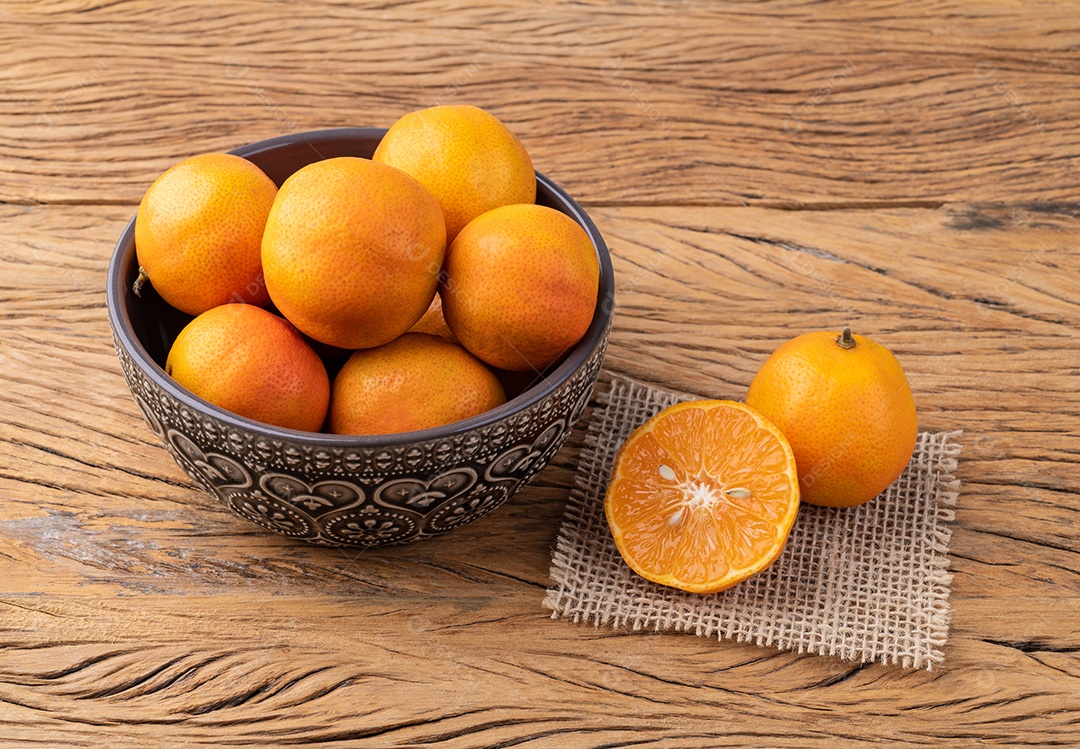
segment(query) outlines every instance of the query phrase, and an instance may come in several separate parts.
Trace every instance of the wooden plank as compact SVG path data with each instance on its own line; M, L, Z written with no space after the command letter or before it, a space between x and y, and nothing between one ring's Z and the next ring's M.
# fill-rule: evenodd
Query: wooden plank
M1078 227L1070 205L995 206L968 204L931 209L812 211L692 207L603 207L591 212L613 249L620 298L607 368L679 389L739 398L771 348L798 332L850 323L892 347L910 374L924 429L964 429L963 484L953 540L953 627L944 670L912 673L681 635L633 634L549 620L541 606L552 544L569 487L580 435L532 485L491 516L425 544L362 552L311 548L266 534L194 490L150 434L128 394L109 341L103 290L107 258L132 206L0 206L0 387L6 393L0 428L0 732L10 744L146 746L167 735L177 747L338 742L356 746L596 746L601 745L830 747L884 742L963 747L975 742L1071 744L1080 718L1080 549L1071 530L1078 514L1077 432Z
M47 3L6 3L0 22L0 202L135 203L155 176L183 157L289 132L334 126L388 125L407 111L435 103L470 102L489 108L520 134L540 168L589 204L936 205L942 202L1072 200L1080 183L1080 134L1074 126L1080 95L1073 81L1080 68L1080 6L1076 2L974 3L957 0L880 0L852 5L782 1L760 4L683 0L677 3L451 2L420 0L378 7L317 1L292 8L284 20L275 4L203 4L191 0L106 3L59 0Z
M15 646L8 646L0 678L0 697L10 708L0 713L4 734L13 741L47 740L56 745L96 745L106 737L121 746L135 746L165 732L182 746L352 742L353 746L487 747L501 745L587 747L603 742L671 746L740 746L764 740L779 747L825 747L884 742L962 747L977 739L997 743L1067 744L1075 735L1080 639L1074 610L1056 598L1028 600L1057 626L1054 647L1025 652L1007 641L1026 609L968 608L980 625L950 646L951 667L943 671L906 673L876 665L847 665L828 659L676 635L626 634L547 620L524 598L431 599L425 596L392 601L305 595L248 597L240 607L234 597L54 598L47 602L0 600L8 626L26 633Z

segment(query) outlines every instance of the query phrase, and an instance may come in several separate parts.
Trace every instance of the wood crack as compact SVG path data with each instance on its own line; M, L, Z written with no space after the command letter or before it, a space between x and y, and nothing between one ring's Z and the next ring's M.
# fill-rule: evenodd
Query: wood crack
M1013 649L1026 654L1037 653L1064 653L1069 654L1076 653L1080 653L1080 646L1061 646L1050 643L1031 640L1015 641L981 638L983 642L1005 648Z

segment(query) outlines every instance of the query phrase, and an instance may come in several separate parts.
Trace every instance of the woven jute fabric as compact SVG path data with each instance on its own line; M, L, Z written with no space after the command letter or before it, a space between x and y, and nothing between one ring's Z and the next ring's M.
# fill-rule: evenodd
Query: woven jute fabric
M896 482L880 496L857 508L839 509L803 505L781 556L765 571L719 594L697 595L654 584L635 574L620 557L607 526L602 501L617 450L632 430L666 407L690 397L616 377L592 414L571 497L556 542L550 574L553 582L543 602L554 617L632 630L677 631L835 657L854 662L878 661L907 668L931 668L942 663L950 616L947 552L959 483L952 477L961 448L957 441L961 432L920 433L910 465Z

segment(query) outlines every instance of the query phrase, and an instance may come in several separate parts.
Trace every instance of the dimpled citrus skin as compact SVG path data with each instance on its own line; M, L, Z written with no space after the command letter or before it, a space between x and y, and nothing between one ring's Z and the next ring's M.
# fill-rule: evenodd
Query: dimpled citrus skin
M560 357L586 333L594 316L599 282L599 263L595 248L585 231L571 218L549 207L522 204L500 207L482 215L463 229L449 249L440 291L446 323L462 345L487 364L510 371L540 371Z
M373 160L400 168L418 179L438 200L445 217L448 243L452 241L464 226L475 217L501 205L536 202L536 181L532 161L524 147L503 123L486 111L472 105L441 105L406 114L390 127L373 156Z
M432 428L468 418L501 405L506 399L502 385L492 372L460 346L435 336L421 333L407 333L385 346L355 352L339 372L333 384L328 431L339 434L387 434Z
M428 309L421 318L408 332L425 333L438 336L446 340L457 343L457 341L452 332L447 325L443 314L441 296L437 293Z
M266 221L278 188L257 166L239 156L214 153L191 157L170 168L154 182L143 197L136 217L135 236L137 258L154 288L165 301L181 311L194 315L228 302L244 302L264 306L269 300L262 278L260 247Z
M320 342L346 349L369 348L395 339L420 319L433 300L445 251L445 228L437 201L415 180L399 170L361 158L341 157L316 162L296 171L282 186L268 218L262 244L262 258L268 293L280 312L300 330Z
M803 502L836 507L851 507L873 499L895 481L907 465L914 450L918 428L914 399L901 365L887 348L862 335L853 335L854 346L846 349L837 343L837 331L802 334L784 344L773 353L757 373L746 396L746 403L772 421L787 438L795 455Z
M183 329L171 347L166 364L166 372L192 393L228 411L260 422L303 431L319 431L323 424L329 401L330 383L323 363L287 321L262 308L243 304L229 304L214 308L198 316Z

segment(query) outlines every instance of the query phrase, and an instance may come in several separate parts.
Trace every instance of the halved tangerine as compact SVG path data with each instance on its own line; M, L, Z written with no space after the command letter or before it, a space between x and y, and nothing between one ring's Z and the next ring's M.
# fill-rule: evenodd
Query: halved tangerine
M795 460L788 442L774 425L752 408L733 401L705 400L680 403L665 409L633 432L620 449L605 498L605 513L617 547L624 560L637 573L650 581L696 593L712 593L724 590L767 568L780 555L799 509L799 485Z

